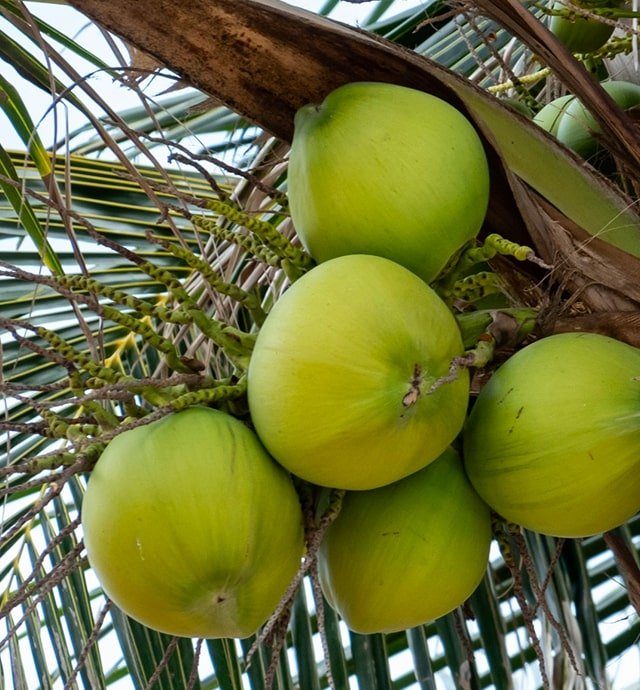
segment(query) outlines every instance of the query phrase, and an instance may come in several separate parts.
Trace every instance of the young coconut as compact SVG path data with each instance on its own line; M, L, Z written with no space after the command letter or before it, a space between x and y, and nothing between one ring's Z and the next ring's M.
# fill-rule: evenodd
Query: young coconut
M244 424L225 413L207 408L192 408L118 435L104 451L91 475L82 508L82 523L89 562L108 596L128 615L151 628L173 635L204 638L246 637L254 633L273 611L299 567L303 551L302 515L296 492L288 475L268 456L255 435Z
M596 153L599 145L597 136L601 131L600 127L593 116L578 99L573 98L563 110L557 124L556 135L558 140L587 160ZM622 81L608 81L601 84L602 88L608 93L620 108L627 110L640 105L640 85Z
M580 16L571 19L559 15L551 16L549 27L551 32L571 51L577 53L592 52L603 46L611 36L615 27L594 17ZM553 2L553 10L571 10L571 4L580 9L587 11L618 7L623 3L616 0L571 0L570 4L567 0Z
M557 136L558 127L564 112L567 107L575 98L572 93L557 98L547 104L534 116L533 121L539 126L554 136Z
M248 370L248 395L250 411L257 433L273 457L296 475L314 484L345 489L369 489L390 483L416 471L438 457L460 431L466 414L469 392L469 373L464 369L451 381L440 385L436 382L448 375L453 359L463 354L462 339L454 317L434 291L410 271L387 259L365 255L350 255L318 265L294 284L273 307L258 335Z
M518 352L496 371L477 399L464 431L464 456L467 473L477 492L496 511L506 519L535 531L559 537L583 537L607 531L623 523L640 510L640 350L605 336L583 333L570 333L544 338Z
M413 627L444 615L464 602L473 592L481 580L487 566L491 539L491 522L489 509L476 494L465 476L461 462L456 452L449 447L437 460L418 472L396 483L371 491L346 493L340 514L327 532L319 553L319 571L321 586L328 601L339 613L349 628L360 633L393 632Z
M330 93L323 103L307 105L296 114L288 177L290 207L295 228L305 247L317 262L348 254L373 254L394 260L429 282L434 280L453 256L478 233L487 209L489 190L489 172L483 146L474 128L462 114L443 100L423 92L390 84L361 82L344 85Z

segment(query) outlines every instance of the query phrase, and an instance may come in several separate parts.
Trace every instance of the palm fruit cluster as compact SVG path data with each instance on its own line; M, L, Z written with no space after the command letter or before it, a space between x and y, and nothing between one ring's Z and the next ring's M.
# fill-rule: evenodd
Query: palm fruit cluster
M490 178L482 141L464 114L433 95L389 84L355 82L336 89L321 104L304 106L297 115L288 178L290 203L295 230L317 265L292 284L272 308L258 334L248 369L249 426L223 412L197 407L120 435L107 448L90 479L83 512L88 557L108 595L129 614L150 626L180 636L245 637L256 631L274 610L304 558L303 518L294 485L346 490L341 511L324 536L318 555L320 583L327 599L352 630L369 633L402 630L442 616L463 603L481 581L489 559L492 509L506 520L546 534L575 537L594 534L624 522L640 508L640 352L620 342L592 334L551 335L523 348L501 365L472 405L465 344L452 308L460 274L463 286L491 282L493 273L468 274L488 205ZM189 579L181 576L184 561L193 565Z

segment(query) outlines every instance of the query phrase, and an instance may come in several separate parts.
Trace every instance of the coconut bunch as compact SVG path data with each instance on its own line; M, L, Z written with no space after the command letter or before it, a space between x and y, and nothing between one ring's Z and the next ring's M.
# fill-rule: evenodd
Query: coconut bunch
M304 515L293 507L294 485L284 468L304 483L341 490L382 488L415 473L441 457L437 465L403 487L394 484L389 521L412 521L421 500L415 487L426 482L435 499L420 522L421 546L406 529L392 529L397 556L384 561L397 568L403 553L418 552L438 566L426 578L417 571L414 588L407 591L400 620L394 606L377 622L346 618L353 629L401 629L447 613L473 592L486 567L490 538L489 512L465 479L460 459L449 447L463 425L469 398L469 374L452 366L465 353L461 333L448 306L428 284L446 271L478 231L487 208L489 177L482 144L469 122L449 104L421 92L388 85L356 84L335 92L323 109L305 108L298 115L301 143L293 149L289 178L294 221L306 246L315 232L313 255L321 263L292 284L263 322L248 366L249 408L257 436L227 413L194 408L121 434L109 445L92 474L84 502L82 521L89 560L108 595L129 615L160 631L186 636L245 637L253 633L277 607L302 560ZM341 145L340 137L351 138L366 112L375 126L367 135L374 158L362 161L356 147L344 148L349 169L328 171L339 187L324 189L312 170L327 169L331 156L310 166L308 148ZM339 132L319 133L304 119L320 110L330 125L336 112L344 119ZM327 549L321 568L328 595L339 609L343 593L332 585L325 563L334 562L336 546ZM410 614L417 588L433 588L433 600ZM465 571L446 596L435 586L450 571ZM451 161L473 174L472 184L460 190ZM407 188L401 196L384 184L394 160L399 168L391 174ZM342 590L365 565L352 559ZM386 546L384 542L361 553L379 561ZM423 122L431 120L420 148L411 150ZM193 578L178 577L186 562L193 565ZM358 528L346 528L357 540L370 541ZM471 549L476 553L462 566L459 557ZM351 498L347 498L343 526L349 519ZM390 146L383 141L397 132L400 136ZM369 492L363 492L365 513L369 511ZM378 608L384 607L385 589L378 596ZM386 576L388 588L394 579L393 567ZM400 251L386 259L385 247ZM447 548L458 539L461 549ZM177 461L186 446L189 456Z
M260 639L270 642L290 613L292 597L305 574L313 574L325 597L352 630L363 633L400 631L437 618L460 606L474 591L487 568L493 517L549 535L580 538L619 526L640 509L638 403L640 396L640 354L635 348L603 336L579 333L540 338L506 359L474 399L487 375L483 370L506 341L512 351L540 336L534 310L520 308L490 264L497 254L541 265L530 248L500 238L486 217L491 183L485 148L472 123L452 105L425 92L385 83L354 82L336 89L321 103L305 105L297 112L288 172L288 194L295 231L306 252L254 227L265 244L258 257L281 268L291 284L266 315L260 306L257 339L239 357L247 367L248 427L227 411L193 407L116 436L99 460L90 479L81 516L89 560L106 593L128 614L156 630L188 637L248 637L262 627ZM586 159L599 150L597 123L578 100L569 94L543 108L533 120ZM620 8L621 2L578 9L576 17L563 3L550 3L550 30L573 51L596 51L608 38L613 27L579 13ZM625 110L638 104L638 86L605 81L604 88Z
M321 105L307 106L298 113L291 155L289 188L293 220L304 245L321 264L296 284L274 308L258 338L249 371L249 403L258 434L276 459L307 481L365 492L347 495L344 512L330 528L321 553L321 577L325 593L351 627L362 632L398 630L440 616L461 603L477 584L486 564L489 540L488 513L477 507L475 493L436 502L429 491L445 496L457 494L435 467L453 461L441 455L463 428L469 397L469 377L464 365L483 363L465 354L456 322L447 303L452 277L465 273L485 213L489 182L483 151L473 129L460 113L432 96L390 85L359 83L338 88ZM473 485L490 507L508 520L554 536L588 536L621 524L639 510L637 396L640 392L638 350L602 336L578 334L546 338L510 359L479 397L464 437L465 462ZM484 560L468 545L457 552L460 560L437 575L424 566L452 556L446 545L457 543L460 528L484 549ZM425 529L423 551L403 529L385 529L383 525L415 519L421 506L436 523ZM414 587L403 588L404 602L394 606L394 583L420 553ZM446 597L450 571L462 571L469 577L451 601ZM463 303L470 308L479 298L470 290ZM569 437L568 419L583 422ZM439 592L431 606L423 591ZM459 184L459 170L465 169L465 186ZM378 573L391 571L384 586ZM586 385L576 390L577 377ZM581 413L587 405L593 416Z
M472 653L482 643L496 685L536 652L544 687L553 652L554 684L562 661L600 683L607 663L634 630L610 644L593 670L588 655L604 645L596 625L631 602L639 610L637 566L605 535L627 587L597 611L581 593L610 575L589 559L604 540L570 543L544 534L579 537L619 526L637 509L637 349L588 332L548 337L554 330L595 328L637 344L638 312L613 311L637 307L637 223L632 204L587 163L616 166L627 190L635 189L629 141L613 147L607 121L584 89L540 61L538 46L487 40L500 55L482 78L461 79L414 54L310 16L299 22L285 4L193 0L187 12L210 30L208 44L219 68L201 70L196 82L280 139L268 141L234 191L206 176L191 176L176 189L143 172L145 187L180 202L160 205L178 224L174 233L164 221L147 235L153 251L134 232L89 236L136 266L124 277L34 275L2 266L6 276L41 286L46 301L56 292L106 335L106 351L28 319L8 319L18 363L38 386L41 369L16 353L22 346L66 369L69 378L36 389L28 422L16 416L3 427L57 444L53 452L15 455L4 496L42 485L46 492L5 529L10 538L25 524L64 512L72 490L74 510L58 523L41 559L74 534L72 558L56 559L41 581L35 565L18 578L1 611L26 615L56 588L65 596L67 572L82 584L88 560L104 589L89 592L101 606L94 628L79 636L70 684L110 632L109 607L132 678L195 678L202 638L241 638L247 666L236 668L238 643L214 640L209 647L218 683L234 683L243 671L257 688L286 683L291 671L305 687L304 663L332 688L343 656L333 607L352 630L364 633L407 630L418 678L430 676L426 639L437 631L446 653L431 660L478 675ZM625 4L545 0L555 21L543 21L573 50L554 23L582 26L580 10L601 28ZM383 673L385 638L351 635L345 670L368 688L367 663ZM577 56L601 80L604 55L631 43L630 35ZM529 631L530 646L509 659L501 624ZM605 81L603 90L627 111L634 107L637 87ZM546 113L563 122L562 148L537 126ZM183 76L173 30L157 43ZM494 8L499 20L522 5L514 0L472 3ZM510 112L493 94L509 94L535 124ZM325 664L313 667L315 634L302 638L308 626L322 638ZM19 369L6 389L27 398ZM505 560L486 565L492 536ZM284 170L296 109L297 114L288 177ZM394 634L385 640L392 655L406 635ZM548 109L540 106L566 89L572 92ZM482 17L477 28L479 46L490 22ZM127 3L116 0L117 15L127 16ZM273 61L272 41L286 59ZM358 656L372 645L381 655ZM564 592L564 577L577 587Z
M322 591L350 628L361 633L402 630L442 616L462 604L478 585L488 564L492 509L507 520L547 534L578 537L598 533L626 521L640 508L639 451L640 352L603 336L581 334L545 337L509 358L480 393L465 428L470 399L470 369L488 364L500 339L479 315L509 314L517 326L511 334L519 343L531 333L532 321L525 328L486 262L498 253L533 260L531 250L493 235L478 240L487 208L490 180L483 146L471 123L451 105L426 93L388 84L359 82L336 89L322 104L305 106L298 112L288 175L291 212L299 238L318 265L303 273L290 273L292 283L265 318L250 356L247 378L251 430L227 413L204 408L190 409L117 436L100 458L89 482L82 517L89 560L108 595L131 616L158 630L184 636L247 637L286 608L282 603L316 560ZM319 539L312 536L295 491L316 498L316 513L324 493L321 487L335 492ZM183 562L196 563L190 579L179 576ZM465 319L482 324L469 337Z
M621 19L635 16L630 3L622 0L553 0L544 9L548 16L548 26L551 32L573 53L578 55L598 80L605 91L617 106L626 111L633 111L640 103L640 88L638 84L613 78L604 67L603 59L629 49L631 38L622 31L617 39L613 34ZM610 156L601 141L602 133L600 125L578 97L571 92L552 99L542 107L532 118L535 123L581 157L602 169L609 161Z

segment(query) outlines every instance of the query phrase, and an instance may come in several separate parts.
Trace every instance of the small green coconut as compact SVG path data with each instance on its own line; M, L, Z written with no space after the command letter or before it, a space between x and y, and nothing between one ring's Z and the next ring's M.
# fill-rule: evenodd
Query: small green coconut
M600 127L593 116L578 99L574 98L563 111L559 120L556 133L558 140L587 160L598 151L598 141L597 136L601 131ZM628 110L640 105L640 85L622 81L608 81L601 84L603 88L612 98L621 109Z
M549 27L552 33L571 51L575 53L585 53L594 51L603 46L611 36L614 30L612 25L591 17L577 16L573 19L557 15L551 17ZM589 11L596 9L613 8L618 7L623 3L616 0L571 0L576 7ZM571 8L566 2L554 2L553 10L564 10Z

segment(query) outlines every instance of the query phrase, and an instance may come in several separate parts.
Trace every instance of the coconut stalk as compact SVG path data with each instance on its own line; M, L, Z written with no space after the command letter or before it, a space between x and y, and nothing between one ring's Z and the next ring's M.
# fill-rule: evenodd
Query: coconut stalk
M614 555L619 570L624 580L630 601L640 615L640 566L637 555L634 554L626 540L620 535L619 530L614 530L609 532L605 533L604 538L605 542Z

